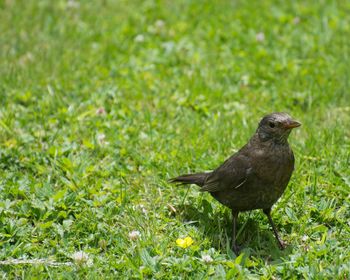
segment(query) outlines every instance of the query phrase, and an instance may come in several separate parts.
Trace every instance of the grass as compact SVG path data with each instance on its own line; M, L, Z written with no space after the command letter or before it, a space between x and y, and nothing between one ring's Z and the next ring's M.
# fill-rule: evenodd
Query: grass
M4 279L94 279L98 278L213 279L301 279L346 279L350 277L350 171L350 101L349 67L350 63L350 4L346 1L189 1L185 0L173 1L16 1L0 1L1 34L0 48L0 273ZM273 209L273 216L283 238L289 245L285 251L279 251L266 218L260 211L241 214L239 241L245 248L237 258L229 248L231 230L230 211L194 187L188 188L168 184L166 179L182 173L212 169L244 144L253 133L260 118L273 111L286 111L304 124L290 135L290 142L296 155L296 169L286 192ZM73 264L72 255L80 251L88 254L90 266L82 261ZM177 246L176 239L190 237L195 242L187 248ZM131 231L139 231L140 237L128 238ZM202 255L209 255L214 261L203 262Z

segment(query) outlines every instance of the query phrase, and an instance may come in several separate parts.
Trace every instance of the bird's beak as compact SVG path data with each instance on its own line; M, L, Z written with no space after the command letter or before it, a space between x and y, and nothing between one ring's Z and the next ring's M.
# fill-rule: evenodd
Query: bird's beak
M301 126L301 123L297 121L293 120L291 120L285 123L284 124L284 128L290 129L295 128Z

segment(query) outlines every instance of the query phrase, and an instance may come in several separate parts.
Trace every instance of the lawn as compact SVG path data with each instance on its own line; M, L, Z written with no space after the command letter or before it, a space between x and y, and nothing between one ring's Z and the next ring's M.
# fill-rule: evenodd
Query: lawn
M0 273L3 279L222 279L349 279L350 275L350 37L350 1L208 1L181 0L175 1L98 1L2 0L0 6ZM240 214L238 241L244 248L238 257L230 249L231 225L230 210L219 204L208 193L200 193L197 188L171 185L166 180L179 174L213 169L248 141L262 116L273 111L286 111L304 124L288 138L296 156L296 168L286 192L274 207L272 215L288 247L283 251L279 250L266 218L260 210Z

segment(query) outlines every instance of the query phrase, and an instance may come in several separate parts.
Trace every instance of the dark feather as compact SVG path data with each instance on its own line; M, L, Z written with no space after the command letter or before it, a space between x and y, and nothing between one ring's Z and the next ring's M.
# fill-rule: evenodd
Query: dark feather
M172 183L191 184L195 184L199 186L203 186L206 179L211 173L209 172L210 173L204 173L188 174L182 175L171 179L168 181Z

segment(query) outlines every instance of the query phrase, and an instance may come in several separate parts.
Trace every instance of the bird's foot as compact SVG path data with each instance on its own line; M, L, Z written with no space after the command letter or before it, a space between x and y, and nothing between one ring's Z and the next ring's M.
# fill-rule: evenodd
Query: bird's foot
M284 241L280 239L278 239L279 248L282 250L284 250L287 246L288 244Z
M232 250L236 255L237 256L238 256L240 251L241 251L242 247L237 245L238 244L233 244L232 246Z

